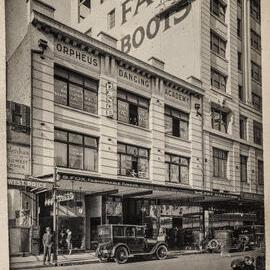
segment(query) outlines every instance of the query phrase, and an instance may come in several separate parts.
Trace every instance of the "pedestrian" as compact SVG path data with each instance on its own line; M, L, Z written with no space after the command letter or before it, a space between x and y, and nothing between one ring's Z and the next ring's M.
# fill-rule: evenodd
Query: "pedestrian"
M61 229L60 233L59 246L59 247L62 251L63 252L64 252L66 245L66 234L64 230L65 229Z
M43 236L42 240L44 249L43 264L44 266L46 262L46 258L48 257L48 263L50 263L51 257L51 252L53 241L53 235L52 235L50 227L46 227L46 230Z
M72 234L71 230L67 229L66 233L67 231L66 240L67 244L67 248L69 252L69 255L71 255L72 251Z

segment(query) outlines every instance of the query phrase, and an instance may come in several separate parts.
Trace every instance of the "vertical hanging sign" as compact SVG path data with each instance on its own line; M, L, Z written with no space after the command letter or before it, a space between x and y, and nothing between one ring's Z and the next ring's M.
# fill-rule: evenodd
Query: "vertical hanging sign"
M106 116L110 118L113 118L114 112L114 90L113 83L111 82L107 82L106 85Z

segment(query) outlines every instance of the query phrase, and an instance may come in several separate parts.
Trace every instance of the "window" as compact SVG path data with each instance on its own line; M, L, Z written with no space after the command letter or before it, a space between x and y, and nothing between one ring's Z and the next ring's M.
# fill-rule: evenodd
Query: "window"
M248 157L246 156L240 155L240 181L243 182L247 182L247 163Z
M211 0L210 6L210 10L212 14L216 15L216 16L223 21L225 21L225 14L226 6L224 5L222 1L218 0Z
M149 150L144 148L118 143L118 175L121 175L142 178L148 178L149 176Z
M172 108L168 106L165 106L165 133L173 136L178 137L185 139L188 139L189 135L188 134L189 120L189 116L188 114L178 110Z
M98 110L98 82L94 80L78 74L64 69L57 66L55 67L54 84L55 89L54 93L55 103L66 105L77 109L86 111L92 113L97 114Z
M261 39L260 35L255 32L256 31L251 30L251 47L253 47L255 49L260 50L261 48Z
M80 0L79 3L79 22L84 19L90 14L91 8L91 0Z
M241 71L242 69L242 56L241 52L238 52L238 70Z
M254 107L256 110L261 111L262 109L262 98L258 95L254 93L252 93L252 103Z
M227 133L227 113L223 111L220 109L212 107L211 111L212 113L212 128L219 131L226 133Z
M242 23L241 19L237 18L237 35L240 39L242 35Z
M247 118L241 115L240 114L239 124L240 138L243 139L247 139Z
M108 24L108 29L112 29L115 25L115 9L113 9L113 10L109 12L107 16Z
M218 35L211 31L211 50L216 53L225 58L226 45L226 41L225 41L220 37Z
M92 137L71 132L55 129L55 157L56 165L62 167L67 167L75 169L80 169L90 171L98 171L98 142L97 138Z
M165 155L166 176L166 181L172 182L176 183L189 184L189 159L184 157L177 156L168 154Z
M25 105L21 104L11 101L7 101L7 124L17 128L21 130L20 131L27 133L31 132L30 131L30 107Z
M213 176L215 177L226 178L227 174L226 172L227 170L227 152L216 148L213 148Z
M241 85L238 85L238 89L239 99L242 101L244 101L244 97L243 88Z
M241 0L237 0L237 4L240 6L242 6L242 4Z
M253 129L254 143L257 144L262 145L262 139L263 141L262 134L262 124L256 121L253 121Z
M261 12L260 11L261 7L260 4L260 0L251 0L250 3L250 12L252 16L256 19L260 21Z
M213 69L211 69L211 85L214 87L223 91L226 91L226 77L217 71Z
M117 107L118 113L117 112L118 118L118 120L124 122L134 125L146 128L149 128L149 101L145 98L134 95L122 90L118 90L117 98L118 100L118 109Z
M258 165L257 169L258 173L258 183L259 185L263 185L264 183L264 165L262 160L258 160Z
M261 82L261 67L253 62L251 62L251 73L252 79L253 79L258 82Z

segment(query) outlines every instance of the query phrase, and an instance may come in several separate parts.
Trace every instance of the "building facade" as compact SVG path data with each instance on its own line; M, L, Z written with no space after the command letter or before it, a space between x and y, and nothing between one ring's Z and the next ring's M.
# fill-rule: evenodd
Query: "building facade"
M73 231L74 248L81 250L93 248L95 244L97 225L108 223L145 224L151 228L153 237L157 236L159 228L181 227L188 234L215 228L249 224L262 224L263 163L262 158L261 113L257 105L258 101L252 93L260 97L259 68L259 51L250 47L250 43L237 38L236 19L227 25L210 12L209 0L199 4L195 1L187 9L177 28L182 22L199 19L192 12L208 12L208 16L201 16L197 38L204 37L194 44L193 54L183 53L184 47L174 57L190 57L190 61L178 58L182 69L175 69L170 64L170 56L161 58L156 49L145 59L135 53L118 50L117 38L109 31L98 29L97 38L91 37L80 28L84 22L87 26L87 16L82 17L76 30L56 20L57 10L43 2L36 0L25 3L14 1L7 3L7 121L8 185L10 240L11 253L29 252L36 253L41 251L40 238L46 226L53 226L53 188L57 188L57 232L60 238L61 232L69 228ZM223 2L229 15L241 18L249 7ZM139 1L133 8L135 16L144 5L150 6L152 1ZM241 56L242 68L255 67L249 72L238 70L237 55ZM253 28L253 46L257 47L254 32L258 34L252 18L248 17ZM14 6L22 10L22 17L14 20ZM89 6L88 1L83 1L80 6L83 10ZM250 33L245 21L241 23L247 27L241 33ZM15 37L11 36L15 29L21 34ZM148 21L150 37L154 33ZM192 59L199 59L197 65ZM95 16L93 9L89 14ZM243 98L239 99L240 91ZM175 14L174 21L178 21Z

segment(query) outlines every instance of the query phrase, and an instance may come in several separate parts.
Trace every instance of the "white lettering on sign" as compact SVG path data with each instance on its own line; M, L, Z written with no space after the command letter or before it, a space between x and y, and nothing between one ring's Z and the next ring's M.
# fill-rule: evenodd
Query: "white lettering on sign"
M13 173L17 173L25 175L29 175L30 169L30 148L28 147L20 146L11 144L7 144L7 162L8 172Z
M139 85L148 89L152 88L151 87L150 79L147 78L137 74L138 73L132 72L131 72L127 70L120 68L119 68L118 72L118 76L119 78L137 85Z
M60 54L66 57L68 56L69 57L76 61L92 66L90 67L98 68L99 64L98 58L95 56L86 52L70 46L70 45L65 44L58 42L55 45L55 51Z
M112 118L113 118L114 112L114 103L115 91L112 82L107 82L106 85L106 116Z
M70 192L71 193L60 194L56 196L57 203L58 202L63 202L67 201L74 200L75 196L74 197L74 193ZM53 197L49 197L51 198L46 198L45 201L45 205L48 206L53 205Z
M180 90L169 88L165 88L165 96L169 97L187 107L190 107L190 96L184 93Z
M17 186L21 186L33 188L45 188L47 187L46 183L39 182L35 181L26 180L18 179L8 179L8 185Z

